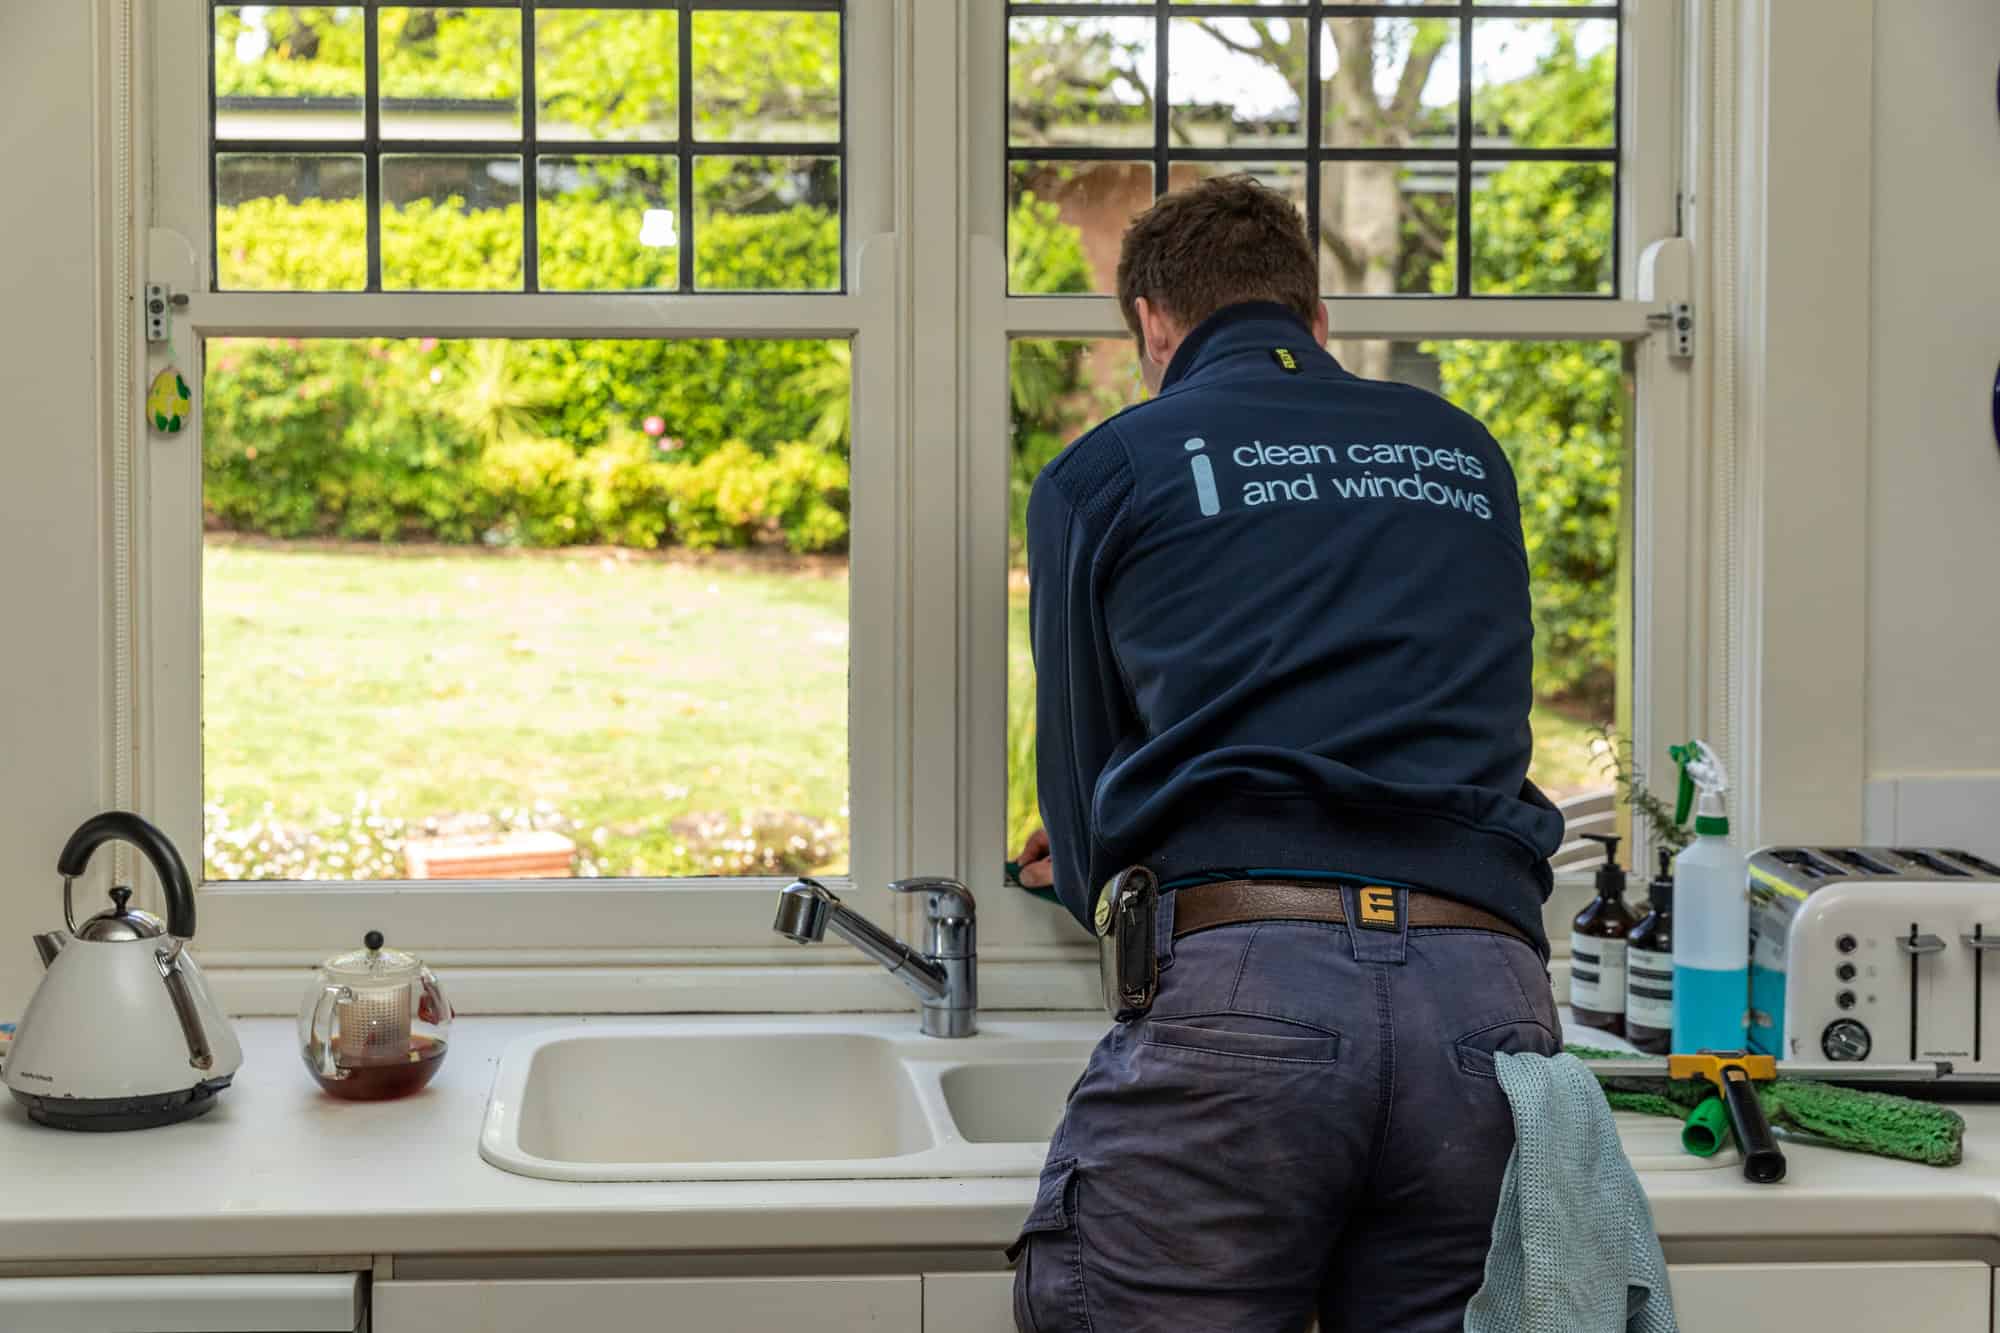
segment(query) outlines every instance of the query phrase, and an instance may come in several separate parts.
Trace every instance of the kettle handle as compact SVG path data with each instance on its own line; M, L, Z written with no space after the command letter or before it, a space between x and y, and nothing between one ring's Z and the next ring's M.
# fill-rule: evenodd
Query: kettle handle
M110 811L93 816L76 829L58 857L57 870L67 881L83 875L93 851L108 841L122 841L137 847L151 864L160 881L166 900L168 934L185 940L195 934L195 898L188 869L171 842L157 827L136 814L123 811Z

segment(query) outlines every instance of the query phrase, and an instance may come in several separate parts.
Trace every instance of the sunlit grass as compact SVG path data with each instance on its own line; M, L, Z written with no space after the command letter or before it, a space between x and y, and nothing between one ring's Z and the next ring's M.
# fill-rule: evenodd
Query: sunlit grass
M269 806L268 820L294 827L349 813L362 792L387 816L406 820L544 809L567 819L603 874L716 873L687 848L690 816L788 811L840 827L835 868L844 867L847 794L847 580L840 566L765 569L599 552L523 555L312 550L211 542L204 558L204 782L206 799L241 827Z

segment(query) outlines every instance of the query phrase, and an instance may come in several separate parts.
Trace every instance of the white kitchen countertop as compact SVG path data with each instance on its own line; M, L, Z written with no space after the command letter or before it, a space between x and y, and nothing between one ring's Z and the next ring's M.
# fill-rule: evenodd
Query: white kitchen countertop
M35 1127L9 1098L0 1112L0 1256L15 1261L388 1254L951 1249L999 1249L1011 1241L1032 1200L1035 1181L1021 1178L870 1181L576 1184L518 1177L486 1164L477 1148L487 1094L502 1050L516 1037L553 1028L658 1025L671 1018L464 1018L452 1027L452 1051L434 1084L418 1097L380 1104L345 1103L323 1096L301 1065L290 1020L240 1020L245 1063L215 1111L188 1124L128 1134L86 1135ZM1778 1186L1751 1185L1734 1168L1643 1174L1662 1238L2000 1237L2000 1105L1963 1107L1969 1123L1965 1164L1938 1169L1789 1144L1790 1177ZM1102 1031L1102 1020L1073 1016L985 1016L989 1033L1070 1038Z

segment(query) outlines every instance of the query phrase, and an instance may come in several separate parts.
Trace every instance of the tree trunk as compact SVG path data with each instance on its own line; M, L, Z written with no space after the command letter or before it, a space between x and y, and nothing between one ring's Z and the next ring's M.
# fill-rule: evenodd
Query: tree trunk
M1326 163L1320 216L1322 288L1335 295L1393 295L1403 215L1398 162L1346 162ZM1387 378L1391 345L1385 340L1339 339L1339 306L1332 306L1335 336L1329 348L1349 371L1367 378Z
M1402 163L1335 161L1324 165L1319 223L1322 289L1334 295L1381 296L1394 294L1403 248L1402 232L1406 206L1399 182ZM1423 88L1443 45L1439 40L1414 41L1386 104L1376 85L1376 19L1326 19L1335 47L1336 68L1328 75L1324 96L1327 108L1326 142L1333 147L1406 147L1410 142ZM1391 346L1386 340L1336 339L1329 348L1350 372L1369 378L1387 378ZM1339 333L1338 305L1333 308L1334 332Z

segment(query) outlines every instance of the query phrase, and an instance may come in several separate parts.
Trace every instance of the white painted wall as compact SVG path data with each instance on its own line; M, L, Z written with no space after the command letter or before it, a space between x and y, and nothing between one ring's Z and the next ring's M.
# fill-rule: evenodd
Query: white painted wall
M39 970L27 933L61 923L54 861L69 830L104 803L106 664L100 448L97 439L99 338L94 170L94 4L76 0L0 0L0 86L8 91L0 121L0 404L0 629L0 1022L18 1016Z
M2000 363L2000 113L1995 104L1996 70L2000 70L2000 7L1991 0L1924 0L1923 5L1877 4L1874 22L1872 256L1869 274L1828 272L1829 283L1872 280L1866 723L1871 837L1972 843L2000 856L2000 455L1992 425L1994 375Z

